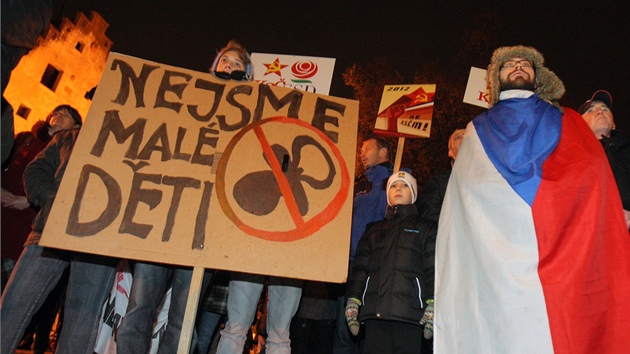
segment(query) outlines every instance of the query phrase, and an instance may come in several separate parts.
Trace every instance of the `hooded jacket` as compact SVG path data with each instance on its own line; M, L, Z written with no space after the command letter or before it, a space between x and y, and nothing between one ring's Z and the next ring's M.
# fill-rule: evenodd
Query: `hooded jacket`
M437 224L431 220L420 218L414 204L388 207L385 220L368 225L359 243L353 265L352 272L347 283L346 297L358 298L362 304L359 313L359 322L374 319L397 321L418 325L423 315L426 301L434 297L434 267Z

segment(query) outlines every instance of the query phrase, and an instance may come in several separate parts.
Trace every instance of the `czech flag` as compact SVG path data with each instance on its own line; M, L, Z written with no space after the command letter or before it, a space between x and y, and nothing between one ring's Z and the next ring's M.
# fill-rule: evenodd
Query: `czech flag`
M529 98L505 99L469 123L450 178L439 221L436 255L436 275L434 352L450 354L473 353L630 353L630 241L616 184L602 147L578 113L566 107L564 115L555 107L533 95Z

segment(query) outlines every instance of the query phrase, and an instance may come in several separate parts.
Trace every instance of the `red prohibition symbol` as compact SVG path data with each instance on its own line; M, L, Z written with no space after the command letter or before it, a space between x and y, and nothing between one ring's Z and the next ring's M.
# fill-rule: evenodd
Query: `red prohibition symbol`
M305 238L318 231L336 217L346 201L350 184L349 174L343 156L337 147L323 132L309 124L298 119L285 117L272 117L251 124L239 131L231 140L225 150L217 167L216 184L217 197L222 210L227 217L241 230L249 235L269 241L290 242ZM308 220L304 219L299 210L293 191L271 146L264 133L262 125L290 124L302 127L316 134L329 147L339 164L341 181L339 189L335 195L324 209ZM294 225L294 227L287 230L264 230L250 226L238 217L228 199L225 180L227 167L230 161L230 156L239 143L247 133L252 131L256 135L264 155L270 166Z

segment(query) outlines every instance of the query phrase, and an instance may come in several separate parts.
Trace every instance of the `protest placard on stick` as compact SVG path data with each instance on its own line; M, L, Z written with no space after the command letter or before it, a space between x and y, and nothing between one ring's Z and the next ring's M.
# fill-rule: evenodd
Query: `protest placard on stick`
M208 73L201 73L115 53L111 53L57 195L41 241L45 246L132 259L342 283L346 278L352 203L352 191L358 118L358 101L244 81L221 80Z

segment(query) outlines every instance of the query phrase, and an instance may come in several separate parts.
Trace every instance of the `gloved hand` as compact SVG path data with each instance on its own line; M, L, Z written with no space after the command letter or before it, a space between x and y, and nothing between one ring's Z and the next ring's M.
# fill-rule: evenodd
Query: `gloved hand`
M430 299L426 301L426 305L424 314L420 322L421 325L424 325L424 339L431 339L433 336L434 311L434 300Z
M361 301L355 298L348 298L345 313L346 318L349 330L355 336L359 334L360 325L357 319L358 315L359 306L361 305Z

